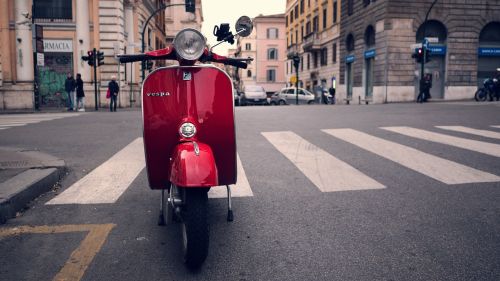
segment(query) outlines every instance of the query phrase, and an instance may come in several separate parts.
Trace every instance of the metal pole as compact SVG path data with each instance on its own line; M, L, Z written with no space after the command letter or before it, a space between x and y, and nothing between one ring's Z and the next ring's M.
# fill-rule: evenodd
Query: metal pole
M34 108L36 111L40 110L40 95L38 89L38 82L37 84L38 77L37 60L36 29L34 11L34 4L32 4L31 11L31 21L32 37L34 50L33 51L33 62L34 78L33 82L34 98Z
M425 61L426 57L427 49L424 45L424 43L426 40L426 28L427 24L426 23L431 10L432 10L433 6L436 4L437 0L434 0L434 1L428 10L424 21L423 35L422 44L422 53L423 57L421 63L420 75L419 92L419 96L421 92L422 94L423 78L424 80L423 74L424 76Z
M98 94L97 77L97 51L95 47L93 50L93 59L94 77L94 81L95 99L95 109L97 112L98 108Z
M296 76L296 80L295 84L296 90L296 105L298 105L298 90L299 74L299 64L295 64Z
M147 27L149 22L152 18L154 16L160 11L165 9L169 7L176 6L185 6L185 4L171 4L169 5L163 5L152 13L146 21L143 26L142 32L141 35L141 48L142 46L141 52L144 53L145 49L145 43L144 36L146 28ZM145 77L145 61L142 61L141 63L142 81L144 81Z

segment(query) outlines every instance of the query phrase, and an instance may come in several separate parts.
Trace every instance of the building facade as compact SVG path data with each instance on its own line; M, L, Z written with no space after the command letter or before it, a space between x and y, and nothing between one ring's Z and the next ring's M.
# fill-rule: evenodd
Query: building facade
M141 52L142 28L148 17L162 5L167 5L182 0L64 0L60 1L38 0L0 0L0 48L1 52L0 63L0 110L23 109L35 109L34 82L34 66L32 28L36 24L43 28L43 57L38 59L37 76L40 109L65 106L67 97L64 88L64 81L68 73L81 73L85 86L85 106L92 108L96 105L96 96L98 106L106 106L109 101L105 98L108 83L112 76L116 76L121 89L118 101L119 107L140 106L141 63L120 64L117 59L118 54ZM176 17L183 17L182 23L194 25L201 22L201 2L197 1L196 17L191 17L184 12L184 7L169 7L166 12L160 12L149 21L144 33L145 51L165 47L173 38L166 30L171 30L168 25L177 21ZM92 67L80 58L94 48L104 53L104 65L99 66L95 78ZM99 86L96 94L92 83L97 80ZM165 63L157 62L155 67Z
M298 56L300 60L298 71L298 83L300 87L303 87L313 92L320 87L337 87L339 76L339 70L340 60L338 55L340 47L339 34L340 36L341 0L288 0L286 10L287 50L288 59L286 63L286 78L289 85L294 86L292 77L296 77L296 70L291 59L294 56Z
M483 78L491 77L500 66L500 0L461 1L455 0L438 0L430 11L427 21L424 20L434 0L411 1L395 0L365 0L361 1L345 0L342 3L342 13L340 33L340 86L338 90L339 98L356 102L360 100L368 100L376 103L414 101L418 93L421 66L411 57L415 50L423 40L424 36L430 39L431 60L425 64L424 74L432 74L431 98L448 100L471 99Z
M250 63L247 69L240 69L238 76L240 80L239 89L243 89L244 85L254 84L262 86L269 95L279 90L286 85L285 76L286 46L285 16L282 13L277 15L259 15L253 19L254 29L251 35L245 38L239 38L238 40L236 56L241 57L251 57L255 59Z

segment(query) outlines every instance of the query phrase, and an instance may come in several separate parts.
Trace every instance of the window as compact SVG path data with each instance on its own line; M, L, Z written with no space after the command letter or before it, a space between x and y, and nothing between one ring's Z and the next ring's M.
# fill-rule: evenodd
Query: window
M290 15L290 23L294 22L293 21L294 16L294 12L295 11L291 10Z
M251 70L247 70L247 77L252 77L252 73Z
M301 39L303 42L304 34L304 27L302 24L301 29Z
M323 9L323 29L326 29L327 23L327 9Z
M347 9L348 15L352 15L353 13L353 0L348 0L347 3Z
M267 39L277 39L278 37L278 29L276 28L268 28L267 31Z
M275 82L276 80L276 70L274 69L268 69L267 72L267 81L270 82Z
M269 60L277 60L278 58L278 53L276 48L270 48L269 50L268 48L267 55L268 53L267 58Z
M333 23L337 23L338 6L338 3L339 2L335 1L333 3Z
M365 7L369 5L370 4L370 0L363 0L363 6Z
M300 63L301 69L302 72L304 69L304 59L302 55L301 57Z
M296 5L294 9L295 17L296 20L298 17L298 6Z
M355 45L354 38L352 34L349 34L346 39L346 48L348 52L350 52L354 51Z
M288 14L286 17L286 27L288 27Z
M304 12L304 0L301 0L300 3L300 14L303 14Z
M307 70L311 69L310 68L310 54L308 54L307 57Z
M370 25L366 28L364 37L366 46L368 48L374 47L375 45L375 31L372 25Z
M33 0L34 8L34 17L42 19L72 19L72 0Z
M316 32L319 30L319 20L318 16L315 16L313 19L313 31Z
M295 30L295 35L297 45L298 43L298 30Z
M320 62L321 66L323 66L327 65L327 60L328 50L327 48L323 48L321 49L320 58Z
M311 32L311 23L308 21L306 24L306 35L310 34Z
M317 68L318 64L318 54L319 53L315 52L313 54L313 68Z
M337 44L335 43L333 44L332 55L332 62L335 63L337 62Z
M245 46L245 50L251 50L251 43L246 43Z

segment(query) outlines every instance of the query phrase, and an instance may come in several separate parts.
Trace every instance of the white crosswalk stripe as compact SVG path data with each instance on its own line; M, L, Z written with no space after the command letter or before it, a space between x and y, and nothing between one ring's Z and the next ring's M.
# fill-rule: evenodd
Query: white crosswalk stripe
M372 136L362 132L351 129L328 129L323 131L337 138L341 139L380 156L388 159L408 168L427 176L447 184L457 184L483 182L495 182L500 181L500 177L451 161L417 150L413 148Z
M76 116L80 115L80 113L45 113L43 114L22 114L4 115L0 115L0 129L7 129L13 127L17 127L32 124L38 123L43 121L47 121Z
M145 167L145 162L142 138L138 138L124 148L98 167L53 199L46 203L47 205L66 204L104 204L115 203L119 198L128 188L138 175ZM232 197L245 197L254 196L238 154L238 181L236 185L231 186ZM227 197L226 186L220 186L211 188L209 195L210 198L223 198Z
M87 204L114 203L129 186L145 166L145 162L142 138L138 138L132 142L105 162L50 201L46 204L52 205L59 204Z
M461 138L428 131L409 127L403 127L381 127L383 129L419 139L440 143L464 149L482 153L493 156L500 157L500 145L496 144Z
M490 127L499 128L500 128L500 125L493 125Z
M436 127L441 129L453 131L466 133L490 138L500 139L500 133L492 131L485 130L481 130L462 126L436 126Z
M262 132L263 136L279 151L286 157L313 183L323 192L374 189L386 188L384 185L367 176L358 170L307 141L294 133L289 131L283 132ZM332 177L332 171L336 174Z
M239 155L237 155L237 181L236 185L230 185L231 193L232 197L249 197L253 196L253 193L249 183ZM217 186L211 188L208 194L209 198L227 198L227 188L224 186Z

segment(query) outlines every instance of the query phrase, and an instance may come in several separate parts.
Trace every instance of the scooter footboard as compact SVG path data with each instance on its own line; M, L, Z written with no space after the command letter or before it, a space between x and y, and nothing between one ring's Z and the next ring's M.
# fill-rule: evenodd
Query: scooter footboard
M218 185L218 175L214 157L211 147L203 143L193 141L191 142L184 142L177 145L174 149L170 163L170 181L177 186L188 187L210 187Z

